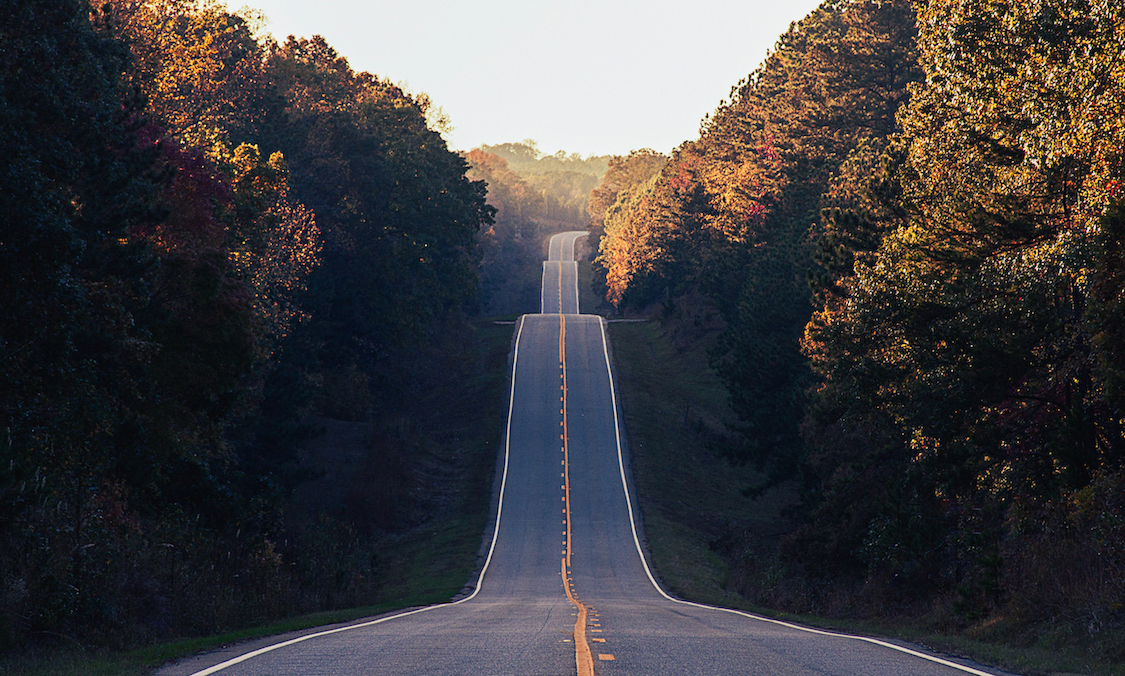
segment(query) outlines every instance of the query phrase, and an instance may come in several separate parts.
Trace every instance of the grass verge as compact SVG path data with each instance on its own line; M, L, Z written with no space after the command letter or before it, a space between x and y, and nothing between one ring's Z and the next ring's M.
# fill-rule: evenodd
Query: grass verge
M684 598L712 604L731 605L741 600L729 591L729 548L751 536L767 551L790 526L780 511L794 500L793 488L778 488L756 501L743 497L740 491L762 479L751 467L731 465L720 453L731 417L725 389L707 363L705 334L680 343L658 321L641 322L611 322L609 329L612 338L636 489L653 563L667 589Z

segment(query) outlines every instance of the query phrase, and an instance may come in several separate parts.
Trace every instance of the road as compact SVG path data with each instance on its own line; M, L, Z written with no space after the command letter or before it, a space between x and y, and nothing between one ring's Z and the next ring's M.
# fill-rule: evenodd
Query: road
M541 313L553 313L578 314L578 276L577 263L574 259L575 240L587 233L569 232L554 236L550 239L548 259L543 264L543 273L541 289Z
M473 594L463 600L319 631L267 640L194 658L160 670L161 676L240 676L425 674L431 676L471 674L578 676L728 674L795 675L934 676L1002 674L976 665L959 664L906 645L815 631L745 614L686 603L666 596L652 579L637 540L620 424L603 319L579 314L573 257L574 240L586 233L567 233L553 237L544 275L543 313L523 316L518 324L498 514L489 557Z

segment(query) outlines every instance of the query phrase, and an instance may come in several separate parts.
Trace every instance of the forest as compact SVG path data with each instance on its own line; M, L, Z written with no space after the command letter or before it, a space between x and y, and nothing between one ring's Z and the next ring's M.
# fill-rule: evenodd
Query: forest
M440 138L443 120L425 94L411 94L377 76L357 71L320 37L279 41L260 36L256 18L190 0L112 0L92 8L85 0L17 0L0 4L0 458L0 651L54 639L123 649L166 637L201 635L295 613L369 604L380 595L385 549L373 548L370 532L398 525L407 496L397 455L373 453L366 471L381 477L379 500L309 523L294 523L287 510L295 487L313 478L300 444L322 433L313 422L389 420L380 448L397 449L421 434L410 426L413 402L456 377L428 364L467 334L466 318L478 310L476 237L494 222L484 183L465 176L469 165Z
M521 142L482 146L466 153L465 158L470 165L469 178L484 182L488 190L487 203L495 209L494 223L484 228L477 240L480 263L480 306L485 315L519 314L539 311L541 263L546 257L546 242L548 234L569 230L584 230L588 222L587 211L591 192L603 177L610 158L606 156L583 157L561 151L551 155L542 154L535 141L529 139Z
M321 37L273 40L253 12L186 0L11 0L0 7L0 654L55 640L122 650L172 637L204 635L302 613L359 606L387 597L389 550L404 549L402 531L451 506L459 487L435 498L411 479L405 456L419 449L449 448L451 467L427 467L433 486L456 474L475 484L481 514L496 445L483 441L474 457L459 429L438 440L419 417L424 408L458 419L461 376L504 373L503 353L485 365L471 351L484 317L536 311L545 234L588 227L595 247L594 284L614 312L706 332L709 363L721 379L737 422L713 437L728 462L760 469L761 481L743 488L752 499L788 485L797 497L768 560L749 541L724 545L731 591L757 607L835 617L914 620L955 632L1081 644L1100 659L1125 661L1125 6L1117 0L829 0L782 35L768 56L701 124L699 135L666 154L643 148L621 157L545 154L530 139L454 153L440 136L448 121L428 97L353 67ZM326 471L309 463L309 444L360 425L368 432L355 480L377 485L362 496L344 485L337 510L299 519L292 506ZM463 523L472 550L484 523Z
M928 618L932 626L984 635L999 630L1030 644L1041 638L1090 646L1091 653L1119 662L1125 657L1125 243L1122 179L1125 135L1125 6L1100 0L1002 1L829 0L782 36L769 56L702 124L700 135L666 156L646 150L613 159L589 203L601 288L620 313L654 313L665 322L717 326L710 360L727 389L738 420L721 452L762 469L763 482L744 487L750 497L789 481L800 488L791 530L778 538L776 559L770 566L737 548L730 555L734 590L762 607L841 617Z

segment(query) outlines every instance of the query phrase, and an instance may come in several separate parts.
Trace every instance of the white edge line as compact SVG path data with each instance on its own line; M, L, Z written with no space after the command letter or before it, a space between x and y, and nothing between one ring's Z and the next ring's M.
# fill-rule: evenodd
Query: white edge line
M579 296L578 271L577 261L574 261L574 274L575 312L577 314L581 314ZM573 261L574 255L574 244L578 238L587 236L590 233L587 232L578 234L571 238L571 258Z
M546 314L546 306L547 302L546 297L548 266L551 261L543 261L542 267L541 288L541 302L539 314Z
M561 256L561 243L559 243L559 239L562 235L562 233L557 233L559 234L552 235L549 240L548 255L547 261L556 260L556 259L551 250L557 246L558 246L560 250L559 256Z
M581 314L580 310L578 293L579 289L578 284L578 266L576 261L572 261L572 268L574 272L574 290L575 310L575 314Z
M485 575L492 559L498 536L507 477L510 451L510 432L514 398L515 378L519 347L524 321L521 316L517 333L512 366L512 381L509 400L509 408L505 435L504 456L504 465L494 531L488 554L472 594L455 602L433 605L359 624L342 627L306 635L258 649L197 672L190 676L207 676L239 663L272 651L311 639L371 626L438 608L455 606L473 599L479 593Z
M881 646L935 663L978 676L996 676L993 674L978 670L901 646L874 638L846 634L815 629L738 610L702 604L676 599L665 592L656 581L649 568L638 537L623 460L615 388L609 359L605 327L606 321L600 318L599 324L601 328L604 355L610 384L611 402L613 408L615 432L620 475L625 496L634 543L646 575L658 593L671 602L703 609L720 611L738 615L751 619L814 634L860 641Z

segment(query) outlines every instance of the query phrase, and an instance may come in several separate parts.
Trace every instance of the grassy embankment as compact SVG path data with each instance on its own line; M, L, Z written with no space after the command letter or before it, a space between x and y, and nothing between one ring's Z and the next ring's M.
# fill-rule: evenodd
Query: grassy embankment
M900 618L864 621L791 614L757 606L735 591L746 582L738 577L752 558L761 578L786 575L775 554L778 536L793 526L781 514L796 498L794 487L779 488L755 502L740 492L760 478L751 468L733 466L717 452L730 414L724 387L707 364L706 352L716 331L705 322L680 316L671 322L612 322L609 326L638 498L654 570L668 591L688 600L742 609L818 627L906 640L1022 674L1064 676L1074 674L1125 675L1124 666L1093 663L1083 655L1023 647L1018 637L984 628L958 636L937 630L923 618L905 622ZM597 301L591 293L582 307ZM588 287L589 263L583 272Z
M464 376L457 382L428 390L412 408L411 418L395 422L395 442L408 445L412 451L407 467L409 495L403 497L410 526L375 535L383 581L379 595L370 606L304 615L206 637L190 637L124 653L110 653L86 646L67 644L0 658L0 674L28 676L129 676L147 673L168 661L243 641L390 612L402 608L444 602L460 592L478 568L478 554L489 517L492 479L502 424L501 415L506 394L507 361L513 326L493 323L502 316L472 321L470 346L451 358L458 363L435 364L435 368L452 368ZM346 508L324 502L344 502L355 477L363 472L369 455L357 449L356 436L360 438L360 448L372 432L362 433L363 424L326 421L330 430L308 450L326 472L303 492L319 494L319 500L302 499L300 489L292 507L309 513L294 518L314 518L313 510Z
M732 562L751 554L771 558L779 536L791 527L781 512L796 496L792 486L776 488L757 501L742 496L741 491L763 479L752 467L733 465L720 454L731 418L725 390L707 363L705 346L710 335L703 330L695 337L676 336L657 321L640 322L612 322L609 327L620 386L632 467L647 540L655 568L667 590L685 599L727 606L746 606L742 598L732 591Z

